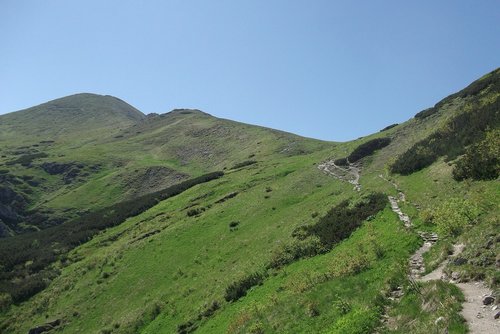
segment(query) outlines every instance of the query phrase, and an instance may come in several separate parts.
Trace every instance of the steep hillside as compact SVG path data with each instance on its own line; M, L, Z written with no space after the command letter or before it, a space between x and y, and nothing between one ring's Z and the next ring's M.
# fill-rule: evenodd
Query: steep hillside
M465 291L453 283L479 280L490 287L498 303L499 204L500 192L496 134L499 127L500 70L496 70L404 123L390 126L378 133L346 143L326 143L273 130L215 118L200 111L182 109L137 120L105 137L52 143L27 164L13 162L12 152L4 155L2 162L9 187L28 197L32 209L51 217L61 215L63 224L38 232L10 237L0 242L0 332L21 334L36 327L63 333L370 333L423 333L436 332L465 333L472 322L465 323L460 311ZM81 173L89 173L66 184L64 178L67 172L50 174L42 167L49 162L53 168L66 163L82 163ZM443 264L441 270L454 280L420 280L421 276ZM40 181L46 189L25 193L27 181ZM478 158L490 168L487 175L473 172ZM466 245L462 254L447 259L450 252L458 244ZM488 315L491 326L499 324Z
M0 117L5 134L0 143L3 185L6 196L0 208L0 218L4 223L4 235L56 225L85 211L94 209L163 189L188 178L213 171L231 168L235 164L278 156L300 155L325 147L325 143L274 130L218 119L197 110L177 110L161 115L154 114L144 117L140 112L116 98L87 94L81 94L57 100L32 108ZM23 139L23 145L18 144L17 136Z

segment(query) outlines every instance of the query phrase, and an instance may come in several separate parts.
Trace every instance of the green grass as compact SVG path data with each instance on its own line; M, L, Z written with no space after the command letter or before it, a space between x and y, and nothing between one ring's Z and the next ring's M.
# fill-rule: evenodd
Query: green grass
M389 313L391 319L387 327L383 332L388 333L413 333L418 334L435 333L439 333L446 330L450 333L468 333L467 326L460 314L461 304L464 300L463 295L459 288L451 284L440 281L432 281L427 283L419 285L418 289L409 290L398 302L394 302L389 309Z
M497 235L500 189L497 181L455 181L452 177L452 165L441 159L430 166L407 176L391 175L388 170L395 158L463 111L473 97L457 95L439 106L441 111L424 119L413 119L384 131L346 143L327 143L274 130L214 118L201 112L182 110L144 120L130 122L130 108L121 106L121 121L113 123L115 100L100 126L71 135L56 134L47 126L34 133L27 131L21 142L16 142L15 125L27 130L34 125L26 114L3 116L7 121L0 128L0 165L15 159L18 151L43 152L49 156L34 160L30 169L16 164L9 167L9 172L20 177L30 174L42 184L30 190L25 184L12 185L18 191L26 191L31 209L51 209L56 214L77 215L80 210L94 210L132 197L140 191L130 187L135 182L148 182L144 172L150 167L165 167L192 178L216 170L225 170L224 177L192 188L173 198L168 199L117 226L109 228L70 252L65 260L54 265L61 272L44 291L0 314L0 332L19 334L53 319L62 319L60 333L171 333L194 330L198 333L362 333L374 331L396 333L432 333L447 327L450 332L465 333L466 329L458 312L463 297L455 287L444 283L428 283L416 287L407 281L407 259L422 243L415 231L421 230L436 231L436 226L424 216L451 195L466 198L481 207L480 221L470 228L471 233L440 241L424 258L429 270L439 264L452 243L465 242L467 264L446 270L462 270L464 275L479 272L491 286L496 287L499 279L490 261L497 249L488 246L490 238ZM408 200L400 206L414 221L414 229L406 230L388 207L364 223L349 237L324 254L301 259L277 269L266 268L275 253L294 240L292 233L298 227L315 223L333 207L344 200L356 200L374 191L397 196L397 190L390 182L396 183ZM345 157L361 144L380 137L391 137L391 143L362 160L361 193L354 191L352 185L328 176L317 169L317 164L328 159ZM60 175L49 175L39 168L41 162L81 162L87 167L99 165L98 169L74 183L65 184ZM261 284L251 287L242 298L228 303L224 297L228 285L257 272L267 272ZM390 292L401 285L405 294L399 303L389 301ZM391 317L386 326L380 322L384 311ZM490 102L493 91L476 97ZM165 178L156 185L165 188L172 180ZM53 139L56 143L40 145L39 141ZM92 116L99 116L98 109L91 107ZM444 319L436 326L436 319L441 315Z
M195 110L187 114L177 111L145 120L130 106L111 98L83 94L65 98L22 111L1 116L0 152L6 157L0 158L0 166L19 157L18 151L22 150L36 154L46 153L47 157L34 160L30 168L17 165L7 166L19 175L37 175L41 185L30 189L29 206L40 210L52 210L56 214L71 217L83 210L91 210L106 206L135 196L134 191L126 185L131 182L148 183L147 175L138 175L137 171L151 166L166 167L183 174L195 177L208 172L230 168L234 165L248 160L265 161L320 151L333 146L333 144L305 138L274 130L215 118ZM38 166L44 162L80 163L88 167L99 166L98 170L92 171L81 180L66 185L62 180L62 175L48 175ZM156 189L172 185L173 179L157 180ZM8 135L10 129L17 129L15 133L23 133L23 141L19 142L15 136ZM54 123L60 122L65 124L60 126L71 132L59 133ZM68 105L82 105L77 117ZM39 144L45 140L56 140L50 144ZM47 117L40 125L36 121L43 116ZM61 109L55 109L54 105L67 106ZM32 127L42 132L29 131ZM83 124L80 118L86 118ZM14 186L14 190L22 190Z
M112 310L118 320L120 313L135 310L138 321L142 319L140 312L146 303L155 302L154 296L167 295L180 311L175 318L178 325L193 312L192 304L202 306L208 296L222 300L224 288L236 277L266 263L266 257L253 259L252 254L266 254L281 240L286 241L295 227L310 217L314 211L325 212L329 204L352 194L349 186L325 177L312 164L314 156L306 158L302 157L288 157L281 164L273 163L267 166L257 166L231 173L213 184L198 186L182 194L174 201L166 201L157 206L96 238L76 251L72 256L85 259L63 269L62 275L45 291L35 297L32 306L43 302L45 297L64 302L40 313L39 321L43 321L43 313L67 315L68 304L77 305L80 316L67 327L69 332L80 326L78 319L84 319L87 330L93 331L104 327L106 322L98 316ZM194 199L205 194L210 194L198 202L200 206L209 208L199 217L188 217L184 209ZM131 284L136 285L134 290L126 293L129 297L126 302L110 305L104 301L125 293ZM107 265L101 261L114 263L112 274L100 284L96 284ZM159 233L150 238L134 242L133 240L153 229L161 229ZM233 191L240 191L239 195L221 204L213 203ZM108 246L105 240L120 231L128 231ZM236 231L230 232L229 223L237 219L241 222ZM71 290L59 296L61 286L76 284ZM29 314L31 318L35 312L25 310L16 314ZM26 325L26 320L19 319L18 323ZM330 196L335 190L342 195ZM273 192L266 192L266 187L271 187ZM75 283L61 283L69 280ZM212 285L209 291L204 288ZM87 319L97 318L95 322Z
M348 239L327 254L308 259L301 260L286 267L267 280L264 285L253 289L247 296L221 310L218 316L206 322L200 329L199 333L214 333L219 332L242 333L249 332L252 327L261 326L266 333L330 332L341 331L344 322L357 322L359 318L366 317L366 313L375 312L377 320L381 311L377 306L381 307L381 293L387 286L389 278L397 272L399 263L404 262L408 254L418 246L418 240L413 236L404 232L399 222L390 210L386 210L357 231ZM385 254L378 259L370 244L375 241ZM360 323L359 328L351 327L352 332L366 332L365 324ZM149 328L151 333L160 330L161 324L152 323ZM358 261L365 262L366 267L348 266ZM400 233L403 237L398 240L392 238L393 233ZM345 302L350 310L345 312L341 306ZM378 320L370 324L370 328L377 324Z

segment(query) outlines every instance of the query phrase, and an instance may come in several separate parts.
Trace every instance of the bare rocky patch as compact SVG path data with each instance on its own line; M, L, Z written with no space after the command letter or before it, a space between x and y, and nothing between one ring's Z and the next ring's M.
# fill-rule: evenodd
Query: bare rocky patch
M334 159L331 159L322 163L318 165L318 168L326 174L343 181L350 183L354 186L354 190L359 191L361 190L361 186L359 183L361 167L361 163L350 163L346 166L339 166L336 164Z

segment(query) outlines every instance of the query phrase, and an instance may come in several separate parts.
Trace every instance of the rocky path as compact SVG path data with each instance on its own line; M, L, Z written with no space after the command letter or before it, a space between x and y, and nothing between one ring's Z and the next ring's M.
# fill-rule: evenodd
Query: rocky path
M410 228L412 225L409 216L403 213L399 206L398 201L398 199L392 196L388 196L389 202L390 202L392 211L396 213L398 216L400 221L403 222L405 227Z
M500 319L494 317L500 313L491 296L491 290L486 287L482 282L469 282L465 283L455 283L462 291L465 297L465 301L461 313L469 325L470 333L475 334L479 334L500 333ZM489 305L485 305L486 302Z
M410 278L416 281L422 281L422 276L425 271L425 266L423 256L427 251L429 251L434 244L438 240L438 236L434 233L419 232L420 236L424 240L424 244L411 256L409 261L410 273Z
M495 303L491 290L486 287L483 282L466 282L458 283L459 276L453 276L449 278L444 272L444 269L448 263L451 257L455 257L461 253L464 248L463 244L454 245L454 250L452 255L437 268L424 276L425 268L423 254L430 250L434 243L438 240L438 236L434 233L418 232L424 241L424 243L410 258L409 263L410 273L409 275L411 280L419 282L427 282L433 280L444 280L456 285L463 292L465 299L461 313L468 325L471 334L493 334L500 333L500 312ZM411 219L400 209L398 202L405 201L405 197L403 193L399 191L399 199L389 195L389 200L393 211L397 214L401 222L408 228L412 227ZM397 185L392 184L398 189Z
M464 248L464 244L458 244L454 246L453 254L447 259L437 268L423 277L415 279L419 282L426 282L433 280L443 280L453 284L460 288L465 297L465 301L461 313L469 327L470 333L475 334L479 334L500 333L500 312L496 305L492 296L492 291L481 282L459 282L460 277L453 272L450 278L444 273L444 269L452 257L458 256ZM494 318L498 314L497 319Z
M449 261L449 259L444 260L439 266L431 272L424 276L419 278L417 278L417 280L423 282L427 282L433 280L447 280L447 276L444 272L444 268L445 268ZM463 250L464 249L464 245L462 244L458 244L453 246L453 252L450 256L450 257L454 256L458 256ZM455 281L459 278L457 277L452 277L450 281L450 282L455 283Z
M426 252L430 250L431 248L438 239L438 235L434 233L422 232L418 232L421 237L424 241L424 244L410 257L409 261L410 275L410 279L419 280L424 272L425 272L425 268L423 256ZM411 221L408 215L403 212L399 206L399 202L403 202L406 201L405 195L400 190L397 198L392 196L388 196L392 211L398 215L399 220L403 223L406 228L410 228L413 226ZM396 188L397 190L397 185L393 184Z
M322 163L318 165L318 169L319 169L328 175L332 176L340 180L348 182L354 185L354 190L359 191L361 190L361 185L359 184L360 174L361 168L359 164L350 164L346 167L341 167L335 164L333 159L331 159Z

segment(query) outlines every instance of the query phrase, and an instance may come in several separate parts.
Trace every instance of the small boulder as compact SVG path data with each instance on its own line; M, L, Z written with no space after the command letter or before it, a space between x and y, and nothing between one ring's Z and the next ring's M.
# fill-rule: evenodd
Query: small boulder
M495 299L493 296L486 296L483 300L483 305L489 305L493 303Z

